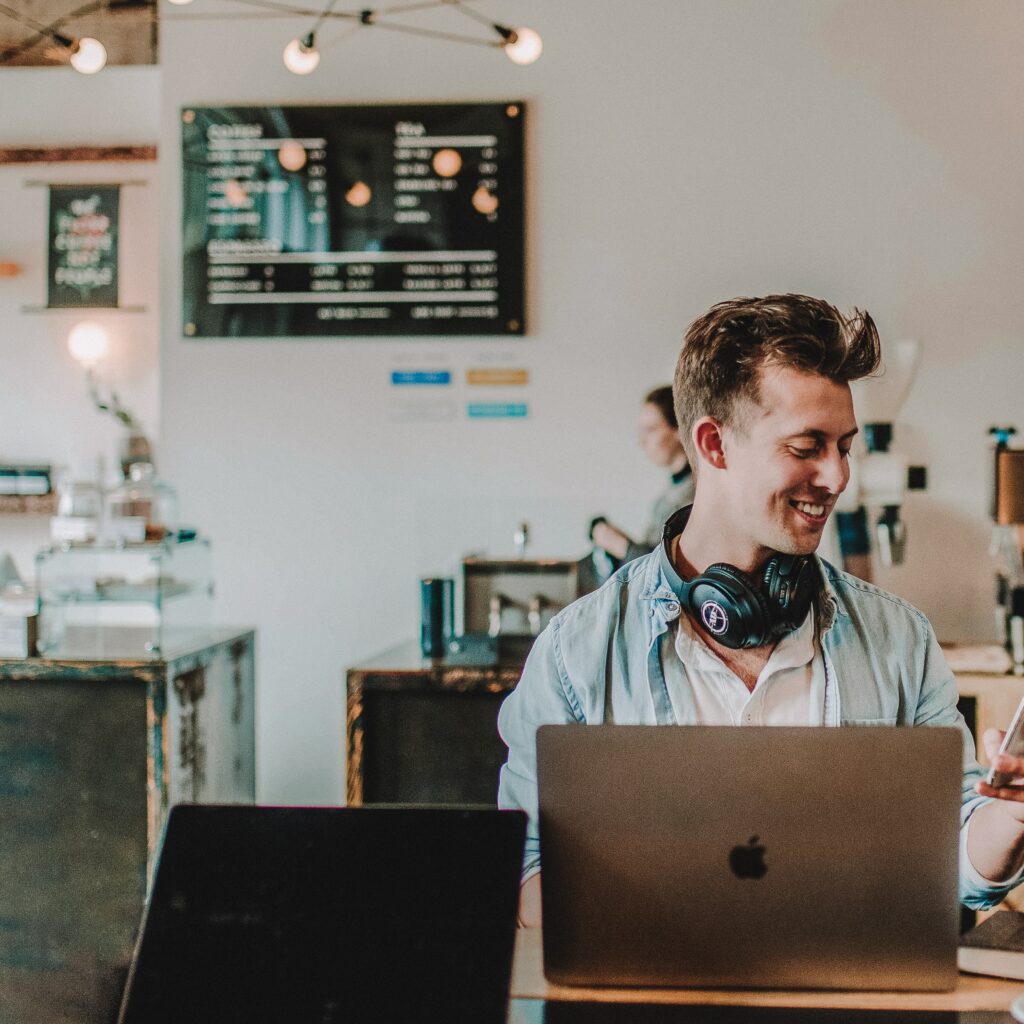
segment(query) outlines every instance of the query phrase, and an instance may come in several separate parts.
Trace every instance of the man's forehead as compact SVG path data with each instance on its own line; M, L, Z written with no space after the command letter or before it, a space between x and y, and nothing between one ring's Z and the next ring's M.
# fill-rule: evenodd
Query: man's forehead
M748 420L759 421L771 421L773 426L781 432L794 435L817 434L842 436L857 429L851 392L848 384L833 381L822 375L775 365L767 365L760 370L757 398L746 396L740 403Z

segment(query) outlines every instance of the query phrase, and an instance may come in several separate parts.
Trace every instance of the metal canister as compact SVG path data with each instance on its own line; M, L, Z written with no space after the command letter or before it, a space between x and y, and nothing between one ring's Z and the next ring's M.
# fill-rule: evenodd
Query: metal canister
M421 650L425 657L439 657L445 654L448 642L454 633L454 580L449 577L432 577L420 579L421 609Z

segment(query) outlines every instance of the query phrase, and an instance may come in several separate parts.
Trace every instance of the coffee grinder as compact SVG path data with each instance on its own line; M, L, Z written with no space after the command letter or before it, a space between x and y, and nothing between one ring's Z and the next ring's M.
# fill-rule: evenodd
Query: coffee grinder
M1021 551L1024 546L1024 449L1010 448L1010 440L1017 432L1015 427L992 427L988 433L995 439L991 514L995 524L993 535L992 553L996 559L996 616L997 636L1010 654L1013 674L1024 677L1024 558Z

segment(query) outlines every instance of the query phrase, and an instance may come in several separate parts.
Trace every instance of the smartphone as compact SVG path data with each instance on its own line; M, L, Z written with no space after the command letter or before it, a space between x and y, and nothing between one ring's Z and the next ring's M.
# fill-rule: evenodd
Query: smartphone
M998 754L1006 753L1012 756L1024 756L1024 697L1022 699L1016 710L999 749ZM1009 785L1014 777L991 769L986 780L989 785L997 788Z

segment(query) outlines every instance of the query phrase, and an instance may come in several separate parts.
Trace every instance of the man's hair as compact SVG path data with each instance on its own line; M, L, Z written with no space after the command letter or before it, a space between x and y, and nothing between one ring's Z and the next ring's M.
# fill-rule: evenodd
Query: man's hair
M798 294L784 294L753 298L738 298L717 304L688 327L675 372L673 388L675 411L683 444L693 466L697 465L690 434L696 420L710 415L721 423L736 426L738 399L759 402L760 370L767 365L786 367L823 376L837 383L847 383L876 373L880 360L880 344L877 329L869 314L856 308L848 317L826 301Z
M675 410L673 396L673 390L671 385L664 385L650 391L644 398L644 404L650 404L656 407L664 419L672 429L678 429L678 422Z

